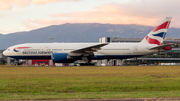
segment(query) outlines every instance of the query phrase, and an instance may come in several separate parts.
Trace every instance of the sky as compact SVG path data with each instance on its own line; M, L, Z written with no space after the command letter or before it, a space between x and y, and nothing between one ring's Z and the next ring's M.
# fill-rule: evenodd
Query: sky
M87 23L118 24L135 24L151 26L155 26L162 20L166 17L173 17L170 27L180 28L180 0L0 0L0 34L7 34L11 33L24 31L28 31L52 25L58 25L68 23Z

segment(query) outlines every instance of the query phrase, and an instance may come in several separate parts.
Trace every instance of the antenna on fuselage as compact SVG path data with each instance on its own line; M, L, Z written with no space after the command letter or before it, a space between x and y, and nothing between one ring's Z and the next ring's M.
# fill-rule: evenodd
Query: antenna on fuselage
M49 38L51 41L52 44L52 40L55 39L52 37L50 38Z

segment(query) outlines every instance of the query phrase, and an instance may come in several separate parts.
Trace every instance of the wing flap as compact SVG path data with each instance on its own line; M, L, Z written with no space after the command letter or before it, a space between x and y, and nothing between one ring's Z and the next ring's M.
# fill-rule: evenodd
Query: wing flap
M97 52L96 51L101 49L101 47L102 47L108 44L109 43L101 43L99 44L98 44L91 46L86 47L74 50L69 52L69 54L73 55L77 55L78 53L78 55L87 54L92 54L93 52Z

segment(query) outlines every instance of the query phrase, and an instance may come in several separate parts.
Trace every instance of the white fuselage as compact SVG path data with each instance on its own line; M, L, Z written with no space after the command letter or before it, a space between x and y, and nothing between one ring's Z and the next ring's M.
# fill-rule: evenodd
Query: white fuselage
M24 43L26 44L21 44L13 46L10 47L3 52L4 55L7 56L18 59L51 59L52 52L53 53L67 53L71 55L70 53L71 51L80 49L85 47L92 46L97 44L99 43ZM152 47L159 46L155 44L137 43L110 43L106 45L105 45L95 52L93 52L94 54L94 58L92 59L123 59L135 57L152 54L157 52L157 50L148 50Z

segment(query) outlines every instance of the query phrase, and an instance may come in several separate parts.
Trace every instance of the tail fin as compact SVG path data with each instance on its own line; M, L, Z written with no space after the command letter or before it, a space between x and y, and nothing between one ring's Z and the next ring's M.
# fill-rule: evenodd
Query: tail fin
M159 26L156 26L144 39L140 42L142 43L146 43L153 44L162 45L163 40L165 37L167 31L169 27L172 17L167 17L161 21L158 25Z

